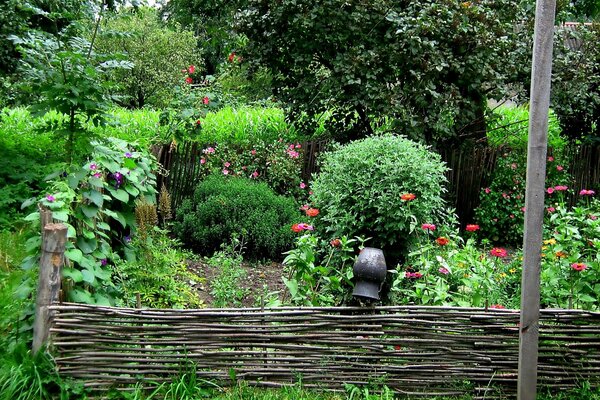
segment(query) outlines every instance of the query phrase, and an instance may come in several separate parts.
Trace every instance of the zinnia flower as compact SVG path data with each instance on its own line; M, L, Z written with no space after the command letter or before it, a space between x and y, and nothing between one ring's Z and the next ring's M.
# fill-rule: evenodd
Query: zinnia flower
M555 189L552 187L548 187L550 188L547 188L546 192L549 194L552 194L553 193Z
M208 105L210 100L209 99L206 95L202 100L203 104Z
M507 256L507 252L505 249L501 248L493 248L489 251L491 255L496 257L503 258Z
M492 304L494 305L490 305L489 308L494 309L505 309L506 307L502 305L498 304Z
M201 158L200 162L201 164L205 164L206 163L206 159L205 158Z
M434 224L424 223L426 224L422 224L421 228L424 230L429 231L434 231L436 229L436 225Z
M410 279L413 278L421 278L423 275L419 272L412 272L406 271L405 273L405 277Z
M558 164L556 168L558 171L562 171L563 169L563 167L559 165Z
M554 157L550 156L549 156L547 160L549 161L547 162L553 162L554 161Z
M583 196L589 195L590 196L594 195L595 193L595 191L594 190L590 190L582 189L579 194Z
M572 265L571 263L571 268L576 271L580 272L586 269L587 267L588 266L583 263L573 263Z
M228 175L229 174L229 170L227 169L223 169L222 172L224 175Z
M228 56L228 60L229 62L233 62L235 59L235 52L233 52Z
M194 65L190 65L188 68L188 72L189 74L193 74L195 71L195 67Z
M402 194L400 197L402 201L410 201L415 199L416 197L416 195L412 193L404 193L406 194Z
M215 153L215 149L212 147L208 147L208 148L203 150L203 153L207 154L211 154Z
M554 187L554 190L557 191L565 191L569 188L566 186L562 185L558 185Z
M256 150L254 149L252 150L251 151L251 155L256 155Z
M449 270L447 269L448 268L442 267L438 269L438 272L445 275L449 274Z
M310 217L314 217L318 215L319 214L319 210L314 208L310 208L305 211L306 215Z
M559 258L565 258L567 255L568 254L563 251L556 251L555 254L556 257Z
M305 189L306 188L306 184L303 182L301 182L299 186L301 189Z
M185 82L189 84L192 84L193 83L193 79L190 77L186 77Z
M255 179L255 177L256 179L259 175L258 171L255 170L251 175L251 177Z
M225 167L229 167L231 165L230 162L225 162L224 165Z
M292 225L291 230L296 233L302 232L303 228L301 228L299 224L298 225L297 223Z
M336 238L330 241L330 245L335 248L337 248L341 246L341 240Z
M447 245L449 243L449 239L445 237L439 237L436 239L436 243L441 246Z
M303 230L307 230L312 231L314 230L313 226L305 223L299 223L298 226Z
M479 225L475 224L467 224L466 227L466 231L473 232L474 232L480 229Z

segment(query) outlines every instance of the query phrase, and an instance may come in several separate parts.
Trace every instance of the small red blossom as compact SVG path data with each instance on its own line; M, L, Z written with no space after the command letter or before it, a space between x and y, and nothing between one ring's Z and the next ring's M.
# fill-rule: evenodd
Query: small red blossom
M501 258L503 258L507 256L507 251L504 249L495 247L490 250L490 254L493 256Z
M416 197L416 195L412 193L404 193L406 194L402 194L400 197L402 201L411 201L415 199Z
M330 245L335 248L339 248L341 245L341 240L337 238L330 241Z
M188 68L188 70L187 70L189 74L193 74L195 71L195 67L194 65L190 65Z
M201 120L197 120L196 123L196 125L200 126L202 123L202 121Z
M315 217L319 214L319 210L314 208L310 208L305 211L305 212L307 216L311 217Z
M476 224L467 224L466 227L466 231L473 232L474 232L480 229L480 226Z
M506 309L506 307L502 305L498 304L494 304L489 306L490 309Z
M554 161L554 157L550 156L549 156L547 160L549 161L547 162L553 162Z
M576 271L580 272L586 269L587 269L587 265L583 263L573 263L572 265L571 263L571 268Z
M208 105L210 101L208 97L206 96L204 96L202 100L203 104Z
M558 171L562 171L564 168L562 166L558 165L557 164L556 168Z
M234 63L235 57L235 52L232 52L228 57L228 62L232 63L233 61Z
M419 272L412 272L406 271L405 274L405 278L412 279L417 279L422 277L423 275Z
M449 239L445 237L439 237L435 240L438 245L443 246L447 245L449 243Z
M293 224L291 228L292 231L296 233L302 232L303 230L300 226L299 224Z
M185 80L186 83L191 84L193 83L193 78L189 77L188 76Z

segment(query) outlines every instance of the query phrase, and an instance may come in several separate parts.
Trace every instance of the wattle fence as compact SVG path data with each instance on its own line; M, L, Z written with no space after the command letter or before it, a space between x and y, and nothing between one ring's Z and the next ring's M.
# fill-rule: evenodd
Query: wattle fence
M86 386L102 391L131 384L153 387L182 373L194 371L199 378L227 386L239 379L251 385L274 387L299 383L308 388L343 391L346 384L382 389L384 385L398 394L425 397L471 394L474 399L515 398L519 347L519 311L513 310L413 306L364 308L354 307L306 308L169 310L118 308L65 303L50 306L50 339L60 375L84 380ZM581 379L597 388L600 381L600 313L574 310L542 310L540 319L539 384L558 392L575 387Z
M505 148L495 148L484 146L463 148L444 148L438 151L450 170L446 174L449 184L446 196L450 206L454 207L461 221L465 223L473 221L474 211L479 204L479 195L482 189L491 183L491 179L498 157L510 150ZM167 145L154 150L165 172L158 180L159 187L164 183L172 197L172 205L175 210L183 199L191 194L199 181L200 161L203 149L196 143L186 142L174 147ZM600 145L570 146L566 150L571 161L568 170L575 180L570 187L577 192L582 189L594 189L600 193ZM302 170L302 179L307 182L313 173L318 172L318 155L327 148L327 141L302 143L304 160Z

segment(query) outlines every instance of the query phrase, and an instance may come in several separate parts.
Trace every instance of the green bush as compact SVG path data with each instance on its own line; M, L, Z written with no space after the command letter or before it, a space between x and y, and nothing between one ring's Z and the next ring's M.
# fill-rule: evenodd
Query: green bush
M506 145L514 149L526 150L528 141L529 109L525 106L501 106L496 108L491 116L487 121L488 125L487 138L489 143L493 146L501 146ZM563 148L568 142L561 135L561 130L558 119L551 109L548 120L548 146L553 149L558 150Z
M409 234L424 223L436 223L444 219L446 207L442 198L445 180L444 173L446 168L439 156L433 153L426 147L399 136L385 135L353 142L323 156L321 172L312 184L314 206L320 209L319 224L315 224L319 229L323 229L330 237L353 236L372 237L371 246L384 248L394 252L403 252L408 241ZM402 200L401 195L414 194L414 200Z
M300 216L294 200L276 194L264 183L254 182L249 179L219 175L211 175L198 185L191 199L186 199L178 210L174 230L183 243L204 254L211 253L220 248L221 244L226 243L233 237L241 237L245 244L245 254L254 258L280 258L283 251L288 250L292 243L293 235L290 226Z

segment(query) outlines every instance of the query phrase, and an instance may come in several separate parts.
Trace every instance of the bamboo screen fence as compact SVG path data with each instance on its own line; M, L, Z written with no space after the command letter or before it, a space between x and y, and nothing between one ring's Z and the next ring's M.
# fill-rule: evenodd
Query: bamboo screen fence
M365 385L386 385L397 393L424 396L472 394L476 399L513 398L516 389L519 329L519 312L514 310L493 310L415 306L363 308L356 307L322 308L160 310L115 308L65 303L51 306L51 338L59 371L62 375L85 379L88 385L101 391L113 386L140 382L150 386L169 379L181 372L185 363L193 363L198 377L227 385L233 377L261 386L279 386L301 382L306 387L327 390L343 390L344 384ZM542 310L540 319L539 382L556 390L571 388L582 378L597 387L600 380L600 313L570 310Z

